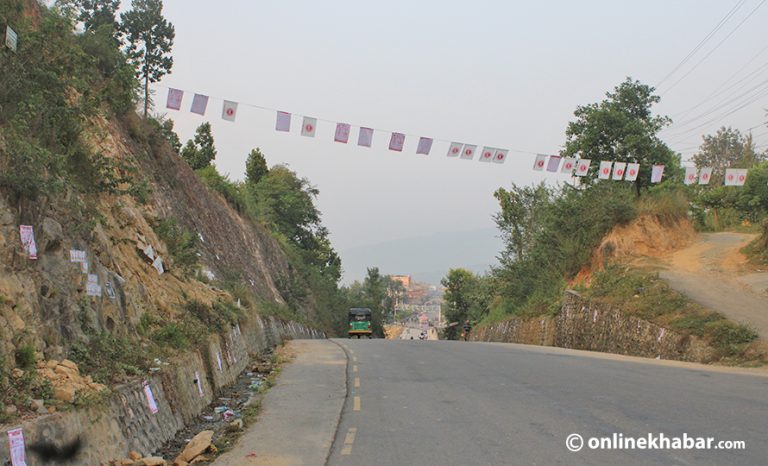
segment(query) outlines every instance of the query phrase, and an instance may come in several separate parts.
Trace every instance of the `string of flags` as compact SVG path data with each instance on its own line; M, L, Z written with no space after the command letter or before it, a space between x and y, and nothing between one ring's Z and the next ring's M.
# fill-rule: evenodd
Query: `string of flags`
M565 174L582 177L589 174L591 160L575 157L565 157L558 155L536 154L533 170ZM600 161L598 167L598 179L620 181L636 181L640 170L640 163ZM389 133L388 149L397 152L403 152L407 134L399 132L382 130L358 125L357 146L371 148L375 131ZM483 146L477 158L479 162L503 164L506 160L510 151L531 154L535 153L525 151ZM465 160L474 160L478 151L478 145L451 141L444 141L450 143L445 156ZM687 166L684 180L685 184L708 184L711 178L712 168L708 167L698 170ZM276 112L275 131L291 133L292 113L250 104L244 104L252 107ZM302 124L299 132L301 136L315 138L319 118L299 114ZM335 122L334 142L345 144L350 143L353 125L343 122ZM177 111L181 110L185 91L180 89L168 87L166 108ZM194 92L189 111L196 114L205 115L211 97ZM727 169L725 179L726 186L743 186L746 179L746 169ZM237 115L239 103L223 99L221 118L226 121L235 122ZM435 139L421 136L416 147L416 154L427 155L431 153ZM664 175L664 165L653 165L651 172L651 183L660 183Z

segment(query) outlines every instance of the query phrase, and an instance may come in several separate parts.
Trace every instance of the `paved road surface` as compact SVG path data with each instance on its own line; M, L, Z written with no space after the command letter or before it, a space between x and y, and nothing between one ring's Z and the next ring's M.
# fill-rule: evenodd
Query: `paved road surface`
M348 395L329 461L329 465L575 465L582 464L749 465L768 464L768 376L748 375L726 371L708 370L700 366L660 362L543 347L499 344L435 341L339 340L348 350ZM567 451L565 443L567 435L577 432L586 438L620 433L626 436L646 436L650 433L672 436L692 435L746 441L746 451L657 450L653 451Z
M735 233L711 233L700 235L701 240L688 247L673 254L667 262L668 269L660 272L660 276L669 282L671 287L685 294L693 300L738 322L747 324L755 328L763 339L768 339L768 295L765 291L768 286L768 273L753 273L741 275L740 264L744 259L739 250L753 239L755 235Z

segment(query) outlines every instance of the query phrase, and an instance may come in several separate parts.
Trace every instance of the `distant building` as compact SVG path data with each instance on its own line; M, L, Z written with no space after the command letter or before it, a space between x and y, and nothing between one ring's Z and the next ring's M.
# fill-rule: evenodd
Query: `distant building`
M404 287L407 291L410 288L411 284L411 276L407 275L392 275L389 277L393 280L400 282Z

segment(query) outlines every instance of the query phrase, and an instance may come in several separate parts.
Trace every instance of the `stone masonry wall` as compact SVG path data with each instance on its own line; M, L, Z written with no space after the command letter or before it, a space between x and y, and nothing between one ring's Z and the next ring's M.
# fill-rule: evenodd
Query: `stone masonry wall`
M549 317L529 319L511 319L490 325L477 328L472 335L472 340L521 343L615 353L619 354L697 362L707 362L713 359L714 350L699 338L680 334L645 320L625 314L621 310L609 305L592 302L583 298L574 291L569 291L565 294L561 311L555 318Z
M203 408L212 402L218 389L231 384L246 367L251 357L287 339L296 338L324 338L325 334L296 323L282 321L273 317L257 317L230 329L226 336L213 336L203 354L197 351L186 353L146 378L159 410L153 414L150 410L141 380L115 388L109 400L101 405L48 415L12 426L0 426L0 465L5 466L9 458L7 430L22 426L26 444L44 440L61 444L72 440L79 433L85 442L84 454L79 457L78 464L98 465L103 461L126 456L132 450L148 455L174 436L176 432L199 415ZM41 465L37 457L27 451L27 466ZM196 374L200 375L201 396L196 379Z

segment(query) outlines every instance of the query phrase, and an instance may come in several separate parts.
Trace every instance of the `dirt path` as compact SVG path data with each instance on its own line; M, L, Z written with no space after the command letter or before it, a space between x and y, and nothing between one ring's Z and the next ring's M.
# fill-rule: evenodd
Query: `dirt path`
M768 339L768 272L749 270L746 266L746 258L738 251L744 246L754 239L757 235L734 233L711 233L699 235L699 240L688 247L674 253L665 260L664 269L660 273L660 277L668 281L671 287L685 294L693 300L738 322L747 324L757 330L762 339Z

